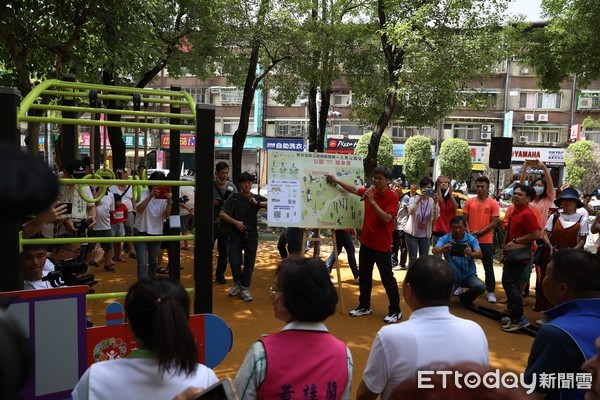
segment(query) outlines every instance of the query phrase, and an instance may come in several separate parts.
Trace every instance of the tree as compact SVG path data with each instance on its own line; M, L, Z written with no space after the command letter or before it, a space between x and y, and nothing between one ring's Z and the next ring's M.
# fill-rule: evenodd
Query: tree
M383 135L381 139L380 145L378 150L377 161L377 165L383 165L391 169L393 168L394 155L393 154L393 143L391 138L387 135ZM368 152L368 148L373 132L369 132L362 135L357 144L354 151L354 154L366 157ZM369 181L369 176L365 175L366 181Z
M566 172L565 181L575 188L587 193L592 191L597 188L600 181L600 145L590 141L579 141L569 145L566 154Z
M432 156L431 145L431 141L427 137L420 135L416 135L407 139L405 143L405 154L403 171L408 180L409 184L418 183L423 177L428 176L428 170Z
M462 182L466 181L470 178L472 169L472 163L471 150L467 141L460 139L455 138L451 139L447 139L443 141L440 150L439 157L441 174L450 176L458 181Z
M351 45L350 51L354 54L354 61L345 65L345 74L353 90L353 108L357 116L368 125L374 125L373 134L365 164L367 172L375 167L377 150L382 133L392 119L401 119L406 126L434 125L454 109L459 100L466 96L465 88L472 87L472 80L490 75L494 67L510 54L510 41L505 29L501 28L508 0L489 1L481 0L446 2L428 2L420 0L378 0L372 2L374 8L368 16L372 25L376 25L370 35L358 36Z
M528 29L523 37L523 44L525 49L523 61L534 68L541 87L547 89L555 91L559 90L560 83L576 75L578 87L584 87L592 81L600 78L600 55L598 51L600 44L600 8L596 0L543 0L541 4L544 14L548 21L547 26Z

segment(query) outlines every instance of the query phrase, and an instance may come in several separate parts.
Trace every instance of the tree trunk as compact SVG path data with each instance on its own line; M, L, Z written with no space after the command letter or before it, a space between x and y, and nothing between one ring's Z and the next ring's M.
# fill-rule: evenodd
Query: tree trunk
M125 145L121 128L117 127L107 127L108 137L112 151L113 161L113 170L125 167L126 153ZM104 70L103 73L103 84L108 85L115 85L115 81L113 72ZM107 114L108 121L121 121L121 116L117 114ZM109 109L114 109L118 106L114 100L110 100L105 103L105 106ZM137 169L137 166L133 167Z
M317 150L318 134L317 107L317 94L318 90L316 86L312 86L309 88L308 99L308 114L309 118L308 135L309 142L308 151L313 152Z
M234 182L241 172L241 168L243 152L243 147L247 136L250 114L252 107L253 99L256 86L256 68L258 63L259 49L259 43L255 43L252 48L250 58L247 74L245 82L239 123L238 128L233 135L232 150L232 179Z
M324 151L325 134L327 127L327 121L329 116L330 106L330 99L332 91L330 86L328 89L322 90L320 91L321 97L320 111L319 120L319 133L316 151L323 153Z

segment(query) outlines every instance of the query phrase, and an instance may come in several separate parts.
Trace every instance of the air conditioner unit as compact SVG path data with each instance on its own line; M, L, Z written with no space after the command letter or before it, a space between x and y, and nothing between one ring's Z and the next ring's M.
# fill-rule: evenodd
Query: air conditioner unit
M521 56L515 55L512 56L512 61L515 62L520 62L522 60Z
M527 121L535 121L535 114L525 114L524 116L524 120Z
M527 136L519 136L518 141L520 143L526 143L528 138Z
M592 98L586 97L581 97L579 101L579 109L588 109L592 108Z
M525 67L520 70L521 75L522 74L525 75L530 73L530 69L527 67Z
M213 94L219 94L220 92L220 87L218 86L214 86L210 87L210 93Z
M548 114L539 114L538 117L538 122L548 122L549 118Z
M490 140L491 138L491 132L483 132L482 130L481 135L481 140Z
M481 128L481 132L484 133L491 133L492 131L492 125L482 125Z

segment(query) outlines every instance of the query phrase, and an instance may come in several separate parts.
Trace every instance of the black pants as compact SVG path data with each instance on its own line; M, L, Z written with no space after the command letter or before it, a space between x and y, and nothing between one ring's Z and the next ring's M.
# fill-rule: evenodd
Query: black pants
M215 277L218 279L220 278L224 278L224 275L227 268L228 255L229 245L229 237L221 237L214 237L217 242L217 249L218 253L217 258L217 265L215 273ZM214 247L214 241L213 244Z
M400 301L398 285L393 273L391 263L391 256L390 252L386 252L378 251L362 244L359 251L359 287L360 291L359 302L359 307L370 308L370 303L372 287L372 277L374 264L376 264L379 272L390 303L389 308L389 313L400 313Z
M406 243L406 234L404 230L394 230L392 240L392 250L391 261L392 267L399 265L402 267L406 267L406 263L408 254ZM400 262L398 262L398 251L400 251Z

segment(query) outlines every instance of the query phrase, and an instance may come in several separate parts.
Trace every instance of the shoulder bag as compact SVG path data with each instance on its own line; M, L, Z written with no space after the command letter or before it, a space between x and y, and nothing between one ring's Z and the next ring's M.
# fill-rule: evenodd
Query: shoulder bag
M228 223L219 217L217 217L215 221L214 229L214 233L215 237L224 237L228 238L230 236L235 232L236 228L233 224ZM225 211L231 218L234 213L238 198L236 194L233 194L232 205L229 212Z

